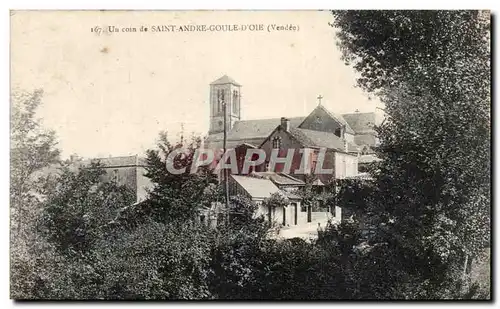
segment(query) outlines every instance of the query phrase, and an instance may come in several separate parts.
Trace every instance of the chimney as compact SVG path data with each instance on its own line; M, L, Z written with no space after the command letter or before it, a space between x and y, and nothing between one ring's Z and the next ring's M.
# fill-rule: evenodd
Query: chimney
M288 118L284 117L282 117L281 120L281 126L284 131L288 132L290 129L290 120Z

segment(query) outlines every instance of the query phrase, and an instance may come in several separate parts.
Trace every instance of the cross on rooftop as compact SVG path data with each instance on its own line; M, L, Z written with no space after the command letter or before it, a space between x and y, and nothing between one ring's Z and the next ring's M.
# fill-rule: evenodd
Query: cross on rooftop
M321 105L321 100L324 98L322 97L324 96L320 95L317 97L318 101L318 105Z

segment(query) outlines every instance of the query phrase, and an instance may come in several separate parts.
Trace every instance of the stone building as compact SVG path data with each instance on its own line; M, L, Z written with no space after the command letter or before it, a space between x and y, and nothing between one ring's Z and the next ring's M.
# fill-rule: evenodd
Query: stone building
M318 165L322 163L321 168L325 170L332 170L332 173L315 173L318 179L325 183L338 178L344 178L358 173L357 161L358 157L358 147L351 142L338 136L331 132L306 129L302 127L294 128L290 126L288 119L283 118L280 125L268 136L260 146L266 153L266 157L270 158L272 149L279 149L279 157L286 157L289 149L294 149L293 158L291 164L290 174L302 179L308 170L317 171ZM274 171L283 173L284 163L279 163L274 167ZM308 161L304 159L304 149L309 151ZM325 152L324 157L321 161L319 157L322 148ZM266 165L269 164L269 159L266 159ZM303 164L304 170L300 169Z
M289 224L296 225L306 220L299 216L300 204L301 198L292 192L280 190L271 180L264 178L251 177L235 175L231 175L229 179L230 195L240 195L245 196L252 200L258 207L255 216L264 216L267 220L272 221L284 226L291 225ZM263 204L264 200L276 193L282 194L290 200L290 204L284 207L277 207L273 209L268 208Z
M245 196L252 200L257 206L256 216L262 216L267 220L272 221L281 226L287 228L292 228L311 224L316 227L319 224L324 226L329 220L340 222L342 216L341 209L337 206L333 209L317 209L311 206L307 206L302 203L300 192L303 188L305 184L303 181L286 174L270 172L255 172L248 176L236 175L230 175L229 180L229 189L230 195L240 195ZM265 205L264 201L276 193L281 194L289 200L289 205L272 208Z
M210 84L210 123L209 134L216 134L224 131L224 115L222 101L227 103L226 107L227 123L226 121L227 130L230 130L241 117L240 100L240 89L241 85L226 75L223 76Z
M279 149L280 155L286 156L288 149L296 149L292 164L292 175L301 178L294 171L299 167L302 156L298 151L303 148L312 149L312 154L309 158L309 167L314 168L318 160L319 151L322 147L327 149L323 169L334 169L331 175L321 175L321 180L325 183L334 178L343 178L356 175L358 171L358 156L372 154L372 148L377 142L376 133L373 129L375 122L375 113L354 113L341 115L333 113L320 103L310 114L303 117L285 117L266 119L242 120L241 107L241 85L226 75L213 82L210 86L210 126L209 133L204 142L204 148L219 149L223 148L224 101L226 103L227 135L227 149L240 149L237 159L240 167L244 158L241 154L243 149L254 148L260 148L266 151L267 158L265 163L255 168L254 171L266 171L272 149Z
M134 196L137 203L145 200L147 196L147 190L151 188L153 184L150 179L145 176L146 171L145 168L146 164L145 159L135 155L131 156L114 157L102 158L98 158L82 161L79 165L88 166L93 162L97 162L101 165L105 172L103 177L103 181L110 181L112 180L116 182L120 185L123 185L130 189Z

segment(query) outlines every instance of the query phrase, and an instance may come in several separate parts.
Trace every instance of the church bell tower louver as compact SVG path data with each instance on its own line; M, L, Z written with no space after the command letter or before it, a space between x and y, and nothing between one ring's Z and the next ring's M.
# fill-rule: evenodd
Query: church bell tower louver
M236 121L240 120L241 112L241 85L227 75L225 75L210 84L210 123L209 134L214 134L224 132L224 110L223 103L226 103L226 121L227 131L231 130L232 127Z

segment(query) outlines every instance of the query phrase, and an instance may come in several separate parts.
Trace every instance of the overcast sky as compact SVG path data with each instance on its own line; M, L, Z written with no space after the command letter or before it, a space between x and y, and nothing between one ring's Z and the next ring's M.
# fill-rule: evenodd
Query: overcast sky
M340 59L333 28L328 25L332 18L329 12L305 11L270 12L212 11L170 12L166 11L122 12L18 12L11 18L11 83L13 87L28 90L44 88L43 106L39 112L45 126L56 131L64 158L74 152L85 157L99 157L113 155L143 154L145 150L152 147L160 131L167 130L174 136L179 132L182 122L186 131L206 134L209 122L209 84L225 73L242 84L242 119L305 116L318 104L316 97L320 94L324 97L323 104L332 111L339 113L376 111L375 106L381 106L379 100L371 100L359 89L354 87L355 72ZM266 31L202 32L169 32L151 33L151 25L217 25L235 24L240 25L263 24ZM149 28L149 32L96 34L89 30L95 26L105 27L109 25L140 28L141 24ZM266 32L269 24L291 24L299 27L298 31Z

